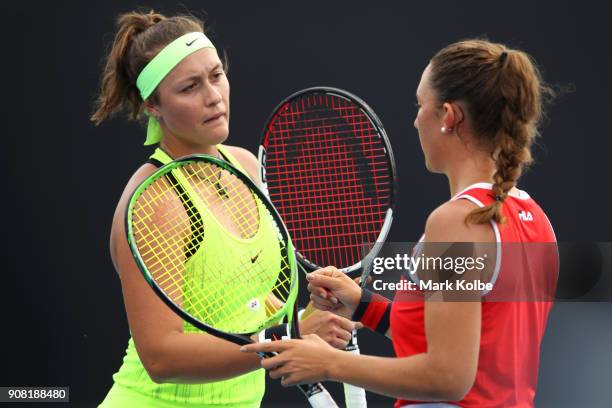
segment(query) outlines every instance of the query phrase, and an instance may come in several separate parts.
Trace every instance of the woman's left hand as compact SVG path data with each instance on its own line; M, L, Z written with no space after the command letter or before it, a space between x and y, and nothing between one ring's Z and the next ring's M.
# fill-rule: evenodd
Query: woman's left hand
M305 335L308 334L317 334L323 340L333 347L340 349L345 348L352 336L352 331L362 326L353 322L341 316L338 316L332 313L313 309L309 306L306 310L310 312L304 319L299 322L300 332Z
M313 383L329 379L329 374L331 366L335 360L335 353L342 353L342 351L336 350L315 334L311 334L299 339L283 340L245 345L240 350L244 352L274 352L279 354L273 357L262 359L261 366L269 371L270 377L275 379L280 378L282 386L289 386L300 384Z

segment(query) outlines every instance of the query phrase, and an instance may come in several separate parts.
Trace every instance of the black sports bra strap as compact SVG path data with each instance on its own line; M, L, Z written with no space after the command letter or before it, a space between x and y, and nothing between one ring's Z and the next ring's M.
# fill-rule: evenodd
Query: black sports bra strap
M164 164L160 161L154 158L149 158L146 163L148 163L152 164L156 167L159 168L163 166Z

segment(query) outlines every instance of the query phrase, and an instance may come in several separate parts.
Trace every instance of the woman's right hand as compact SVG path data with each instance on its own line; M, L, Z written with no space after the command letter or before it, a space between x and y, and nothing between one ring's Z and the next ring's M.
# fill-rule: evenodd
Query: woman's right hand
M350 319L354 313L361 299L361 287L349 277L331 265L308 274L306 277L309 283L307 288L311 294L310 298L315 308L325 311L330 311L338 315Z

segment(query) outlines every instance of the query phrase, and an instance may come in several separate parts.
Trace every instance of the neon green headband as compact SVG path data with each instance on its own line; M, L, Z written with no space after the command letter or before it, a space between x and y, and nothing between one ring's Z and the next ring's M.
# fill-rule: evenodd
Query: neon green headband
M154 91L159 84L177 64L189 55L198 50L204 48L215 48L211 41L201 32L191 32L180 37L173 41L165 47L146 65L137 78L136 85L144 102ZM146 140L144 144L149 145L157 143L161 140L162 132L161 128L157 120L153 117L149 116Z

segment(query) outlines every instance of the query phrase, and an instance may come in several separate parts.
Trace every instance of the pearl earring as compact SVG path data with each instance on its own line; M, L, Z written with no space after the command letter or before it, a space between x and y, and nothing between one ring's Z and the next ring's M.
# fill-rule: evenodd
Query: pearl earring
M451 128L447 128L444 126L442 127L441 127L440 131L442 132L440 133L446 134L447 132L450 133L454 130Z

